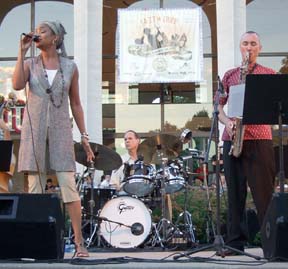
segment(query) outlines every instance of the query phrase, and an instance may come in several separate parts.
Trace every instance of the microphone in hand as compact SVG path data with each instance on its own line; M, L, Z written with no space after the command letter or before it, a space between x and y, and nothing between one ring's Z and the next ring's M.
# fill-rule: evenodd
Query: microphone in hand
M32 41L36 42L36 43L40 41L40 36L38 35L34 35L32 36L28 34L24 33L21 34L24 36L32 39Z

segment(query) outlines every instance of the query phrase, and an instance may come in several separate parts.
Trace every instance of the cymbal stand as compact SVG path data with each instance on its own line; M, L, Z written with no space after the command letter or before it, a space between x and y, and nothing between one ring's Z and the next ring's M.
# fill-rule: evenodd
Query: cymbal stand
M177 220L175 224L177 228L178 226L179 228L181 219L183 218L184 232L184 234L187 239L187 243L192 243L190 244L196 243L196 240L194 232L194 228L193 226L191 213L187 210L187 188L185 185L184 198L184 211L179 214ZM188 180L188 176L186 176L187 180L186 181Z
M207 176L207 172L208 154L210 152L206 151L208 152L205 155L205 160L204 160L202 165L203 167L203 177L204 185L206 190L207 204L206 226L206 234L207 238L206 239L207 243L209 243L211 234L210 232L212 229L212 234L215 239L216 233L215 226L213 222L212 215L213 215L212 212L211 202L208 184ZM210 139L209 141L211 141Z
M99 224L95 224L94 207L95 209L94 192L94 182L95 168L94 163L93 161L89 163L88 172L91 184L91 186L90 199L88 203L89 207L89 221L85 223L82 227L82 229L86 227L89 223L89 236L86 240L87 248L89 248L91 244L92 244L94 240L93 240L97 230Z
M83 191L83 187L85 178L85 174L87 170L86 170L82 173L84 174L77 173L76 175L75 173L76 187L77 191L81 194Z
M163 248L163 243L165 244L167 241L167 230L168 226L171 222L166 218L166 197L165 184L165 180L167 176L166 171L166 166L168 159L163 157L162 149L160 144L158 145L157 146L157 156L158 160L161 160L162 176L161 174L160 180L161 200L161 218L156 227L156 235L160 237L160 243ZM160 236L162 234L162 239L161 236Z

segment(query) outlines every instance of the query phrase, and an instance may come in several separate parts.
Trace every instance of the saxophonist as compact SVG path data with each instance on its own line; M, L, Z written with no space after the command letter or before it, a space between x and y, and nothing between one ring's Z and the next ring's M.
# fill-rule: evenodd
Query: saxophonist
M226 244L234 248L244 251L244 247L247 240L247 230L245 216L245 207L247 192L247 182L251 192L256 207L259 224L261 225L274 190L275 166L274 155L272 141L272 133L270 125L245 125L243 136L243 141L241 154L237 157L230 153L230 148L233 143L233 139L235 119L228 118L223 109L229 97L229 91L231 86L245 83L245 78L247 74L272 74L277 73L273 70L257 63L257 57L262 48L259 36L255 31L248 31L241 36L240 43L240 50L243 62L241 66L230 70L225 73L222 81L225 93L220 99L218 108L219 112L219 119L225 126L222 138L224 142L223 147L224 172L228 191L228 204L227 235ZM227 249L225 255L233 255L237 253Z

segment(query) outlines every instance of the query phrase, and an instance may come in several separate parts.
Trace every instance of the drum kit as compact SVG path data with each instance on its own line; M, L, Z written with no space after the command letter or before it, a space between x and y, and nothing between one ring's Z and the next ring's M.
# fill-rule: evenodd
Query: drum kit
M98 247L133 248L142 246L153 247L159 246L163 248L171 247L174 239L182 237L182 243L186 242L187 246L196 244L191 214L187 211L186 206L187 187L189 175L193 168L189 169L187 162L193 158L200 159L198 150L197 157L194 149L192 154L186 152L185 157L181 157L183 143L181 138L166 134L160 134L148 138L141 143L138 148L138 159L131 165L122 162L121 158L117 153L106 146L94 143L89 143L95 154L95 158L93 162L87 164L84 150L80 142L74 145L76 161L88 168L82 175L76 174L76 184L81 197L82 203L83 236L87 247L94 246ZM124 177L122 194L111 188L104 188L96 187L93 181L95 170L101 170L105 171L117 169L123 166ZM184 191L185 202L183 210L174 225L171 219L166 218L167 202L166 195ZM161 219L156 223L152 221L152 206L154 205L161 207Z

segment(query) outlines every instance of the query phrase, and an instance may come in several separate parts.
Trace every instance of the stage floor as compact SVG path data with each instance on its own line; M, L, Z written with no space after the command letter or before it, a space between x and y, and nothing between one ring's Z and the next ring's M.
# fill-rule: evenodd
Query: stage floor
M215 256L215 251L201 251L192 255L174 260L173 257L178 254L187 253L187 251L177 251L173 252L169 251L146 251L136 250L132 252L122 252L118 249L106 251L103 250L90 252L90 257L83 259L71 259L73 253L65 253L65 256L63 260L55 261L16 261L12 262L1 260L0 263L0 268L11 269L26 268L49 269L78 268L97 268L114 269L116 268L127 269L131 268L136 269L141 268L154 269L163 268L167 269L190 268L234 268L255 268L288 269L288 262L269 262L263 258L263 253L261 248L251 248L244 251L246 252L260 257L262 259L258 260L244 255L235 256L231 256L223 258Z

